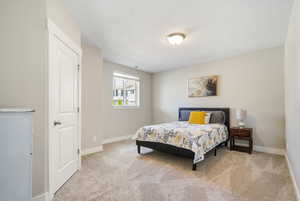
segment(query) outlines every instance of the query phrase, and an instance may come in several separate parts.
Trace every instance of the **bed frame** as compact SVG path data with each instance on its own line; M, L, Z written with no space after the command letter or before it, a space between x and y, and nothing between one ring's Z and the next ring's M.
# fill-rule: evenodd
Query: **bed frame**
M194 158L194 152L190 150L182 148L177 147L172 145L155 142L142 141L136 140L137 150L138 153L141 154L141 147L145 147L153 149L159 151L172 154L189 158ZM182 121L182 116L183 112L197 111L201 110L202 111L223 111L225 114L225 124L229 133L230 127L230 108L179 108L178 119L180 121ZM213 149L212 149L214 152L215 157L217 153L217 149L222 145L224 145L227 147L228 142L228 138L226 141L218 145ZM197 166L198 165L193 163L192 170L196 170Z

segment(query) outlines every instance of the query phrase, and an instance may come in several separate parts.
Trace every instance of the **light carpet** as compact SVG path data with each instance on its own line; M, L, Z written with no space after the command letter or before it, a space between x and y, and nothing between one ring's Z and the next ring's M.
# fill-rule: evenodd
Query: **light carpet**
M191 171L191 159L187 159L142 148L142 155L137 154L136 147L133 141L128 140L103 146L105 151L84 157L82 161L82 169L75 174L55 195L54 201L296 201L292 183L284 157L276 155L255 152L251 155L233 151L224 148L220 148L216 157L211 153L207 154L205 160L198 164L197 171Z

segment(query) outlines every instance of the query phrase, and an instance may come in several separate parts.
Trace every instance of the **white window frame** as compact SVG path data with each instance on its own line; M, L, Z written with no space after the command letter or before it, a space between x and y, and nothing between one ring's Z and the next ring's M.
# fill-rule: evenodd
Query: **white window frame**
M136 101L136 105L113 105L111 106L115 109L135 109L140 108L140 88L141 83L140 78L126 73L115 71L117 72L113 72L113 77L112 81L113 83L112 87L112 91L114 91L114 78L120 78L130 80L136 81L136 95L135 97ZM113 100L113 97L112 98Z

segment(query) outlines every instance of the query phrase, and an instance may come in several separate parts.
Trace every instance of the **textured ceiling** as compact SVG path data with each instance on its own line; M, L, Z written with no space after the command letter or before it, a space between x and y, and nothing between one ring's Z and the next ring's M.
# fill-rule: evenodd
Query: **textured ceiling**
M66 4L71 10L79 25L85 38L102 49L106 60L132 67L138 66L142 70L150 72L157 72L183 67L240 54L246 52L283 45L286 35L292 0L227 0L223 1L217 0L105 0L64 0ZM167 42L166 35L173 32L183 32L188 36L181 45L176 47L172 46Z

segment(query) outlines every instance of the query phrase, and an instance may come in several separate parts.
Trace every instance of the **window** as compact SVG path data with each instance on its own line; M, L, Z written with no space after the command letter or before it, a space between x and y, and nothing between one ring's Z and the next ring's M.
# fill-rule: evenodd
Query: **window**
M140 81L138 77L137 77L115 72L113 75L113 96L112 105L115 106L130 106L139 106L139 89Z

